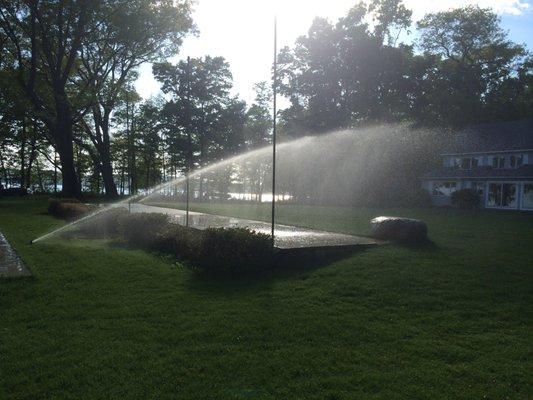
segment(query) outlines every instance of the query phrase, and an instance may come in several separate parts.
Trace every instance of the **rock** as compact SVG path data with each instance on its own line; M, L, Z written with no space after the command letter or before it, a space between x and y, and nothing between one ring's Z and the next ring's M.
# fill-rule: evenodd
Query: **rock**
M372 232L373 236L377 238L397 241L402 242L419 242L427 240L427 226L425 222L419 220L406 218L381 216L371 220Z

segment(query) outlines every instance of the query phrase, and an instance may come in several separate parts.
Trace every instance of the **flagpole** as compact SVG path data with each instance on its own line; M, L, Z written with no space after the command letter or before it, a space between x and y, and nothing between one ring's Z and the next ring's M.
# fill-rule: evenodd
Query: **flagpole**
M187 96L186 102L187 114L187 133L188 143L187 156L186 189L186 219L185 224L187 228L189 225L189 199L190 179L192 152L192 148L190 116L190 57L187 57L187 69L186 73L187 85L186 91L187 90L186 96Z
M273 142L272 171L272 199L271 222L271 228L272 248L274 248L275 236L275 207L276 185L276 136L277 114L277 106L276 102L277 98L277 19L275 16L274 21L274 48L273 83L273 132L272 136Z

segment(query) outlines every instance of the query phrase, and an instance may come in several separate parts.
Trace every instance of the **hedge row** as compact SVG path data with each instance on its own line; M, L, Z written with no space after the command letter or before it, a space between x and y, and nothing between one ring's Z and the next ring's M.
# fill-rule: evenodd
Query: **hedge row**
M61 198L54 198L49 200L48 211L51 215L59 218L68 220L72 220L80 218L86 215L91 211L90 207L85 204L81 203L77 199Z
M272 265L272 252L270 235L258 233L244 228L212 228L201 231L196 229L186 227L170 222L168 216L160 213L129 213L125 209L113 208L97 215L78 225L72 235L95 238L99 237L114 238L118 239L128 246L168 254L176 257L192 270L213 273L221 273L231 275L241 274L245 272L256 272L265 270Z

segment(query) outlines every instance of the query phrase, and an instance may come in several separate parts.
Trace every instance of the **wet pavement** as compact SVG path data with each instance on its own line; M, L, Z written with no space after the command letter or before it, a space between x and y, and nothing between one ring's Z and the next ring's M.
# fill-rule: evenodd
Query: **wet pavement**
M0 278L7 278L27 276L32 276L28 268L27 268L11 246L1 232L0 235Z
M319 248L344 247L351 246L355 247L376 245L379 242L371 238L323 231L280 224L275 224L275 247L282 249ZM189 226L202 230L211 227L234 227L247 228L262 233L271 234L271 224L259 221L216 215L194 212L189 212ZM131 212L157 212L169 215L174 222L185 225L186 212L183 210L152 206L136 203L131 204Z

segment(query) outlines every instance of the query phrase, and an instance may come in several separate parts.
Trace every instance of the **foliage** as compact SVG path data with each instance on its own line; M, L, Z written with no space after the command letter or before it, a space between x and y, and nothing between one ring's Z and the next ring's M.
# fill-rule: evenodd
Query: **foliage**
M391 202L396 204L389 204L390 207L395 205L407 207L416 207L423 208L430 207L432 203L430 193L425 189L418 187L412 188L406 190L402 193L400 193L400 198L391 200L393 201Z
M410 27L410 13L401 2L394 0L377 0L368 5L358 4L334 24L322 18L315 19L307 35L300 37L292 48L286 47L279 53L280 79L279 90L291 101L291 106L281 112L284 131L291 135L303 135L312 132L322 133L371 121L388 121L409 120L422 125L445 127L455 127L475 123L532 117L530 84L533 74L530 55L524 47L510 41L494 11L471 6L426 15L417 25L420 38L415 45L396 43L400 31ZM369 19L374 20L374 27L368 24ZM416 53L417 46L423 53Z
M153 186L184 173L190 168L198 169L227 157L271 143L271 84L263 82L256 85L256 99L250 106L232 95L233 81L230 65L223 57L203 56L170 64L168 57L177 53L185 35L195 33L190 1L116 0L70 1L0 2L0 177L6 186L22 186L33 192L45 192L60 187L71 197L87 190L113 197ZM411 22L412 13L401 0L374 0L357 4L335 23L318 17L301 38L278 53L279 79L277 88L291 105L280 112L279 139L399 121L409 125L454 128L475 123L533 117L533 59L526 48L509 40L498 16L492 10L471 6L427 14L414 26ZM360 191L341 200L345 204L391 204L390 192L399 190L400 204L412 204L404 188L412 186L422 167L427 168L435 149L412 142L398 150L410 152L400 160L389 154L372 159L372 150L363 152L370 158L369 177ZM242 171L226 169L213 183L207 175L200 178L197 192L201 200L224 196L236 175L242 172L251 191L261 194L271 173L267 164L245 166ZM134 87L139 65L150 63L166 97L141 101ZM416 41L403 44L404 32L415 28ZM438 129L425 144L445 138L447 131ZM385 149L397 137L379 139ZM296 199L308 198L310 193L292 193ZM331 201L319 198L316 203Z
M120 216L118 219L118 229L122 239L130 246L146 249L152 248L159 234L163 232L168 227L169 221L168 215L157 213L129 213Z
M108 232L118 232L125 243L131 246L172 255L185 262L195 270L216 274L238 275L247 272L262 270L271 265L272 248L270 236L241 228L231 229L209 229L202 231L170 223L167 215L156 213L141 213L113 212L110 216L102 215L101 220L93 221L87 228L81 227L79 231L108 238Z
M166 139L167 148L172 155L170 158L171 168L184 170L207 165L210 161L217 160L236 153L243 149L245 138L246 107L243 102L230 96L232 85L232 77L229 65L223 57L213 57L208 56L201 58L192 58L173 65L168 62L153 64L153 72L156 78L162 85L162 91L172 97L164 104L160 112L162 122L160 131Z
M0 195L9 196L24 196L28 194L27 190L24 188L3 188L5 189L0 188Z
M208 273L219 274L239 275L248 272L257 272L271 267L272 261L272 243L270 235L259 233L243 228L209 228L202 233L202 238L200 246L200 250L194 265L200 270Z
M75 199L62 198L53 198L49 200L48 209L48 213L56 217L68 220L78 219L89 213L90 207L80 202Z
M479 194L475 191L471 189L459 189L461 190L454 191L451 196L451 204L460 208L475 208L479 207L480 203L480 198Z
M494 101L500 104L503 96L514 98L512 103L519 108L524 106L517 105L524 100L504 91L510 84L520 91L527 85L526 80L520 79L517 73L528 63L526 50L523 46L510 42L507 33L500 25L500 19L492 10L471 6L426 15L418 24L420 35L419 45L428 57L433 56L431 63L437 68L430 74L434 88L428 90L425 104L418 102L420 113L426 113L427 117L436 121L440 124L461 125L500 118L504 119L525 117L531 115L528 111L522 114L512 113L506 116L500 113L493 115Z
M92 158L96 168L102 175L107 195L116 197L117 191L114 183L110 150L110 116L116 106L122 99L122 91L136 75L136 70L142 63L157 61L176 53L183 37L192 27L190 4L189 0L169 1L134 0L130 1L89 1L67 0L68 1L0 2L0 36L2 48L2 67L12 73L22 95L31 105L31 112L44 124L61 161L63 191L70 196L79 196L81 192L81 181L76 173L73 145L81 146ZM85 117L90 111L93 115L92 121Z
M117 237L119 233L119 222L128 211L124 208L114 207L100 212L85 221L81 222L75 226L73 231L66 233L67 237L105 238L110 238Z
M157 233L153 244L151 250L172 255L185 262L190 262L196 259L200 250L200 244L202 240L202 233L195 229L176 224L169 224L161 232Z

